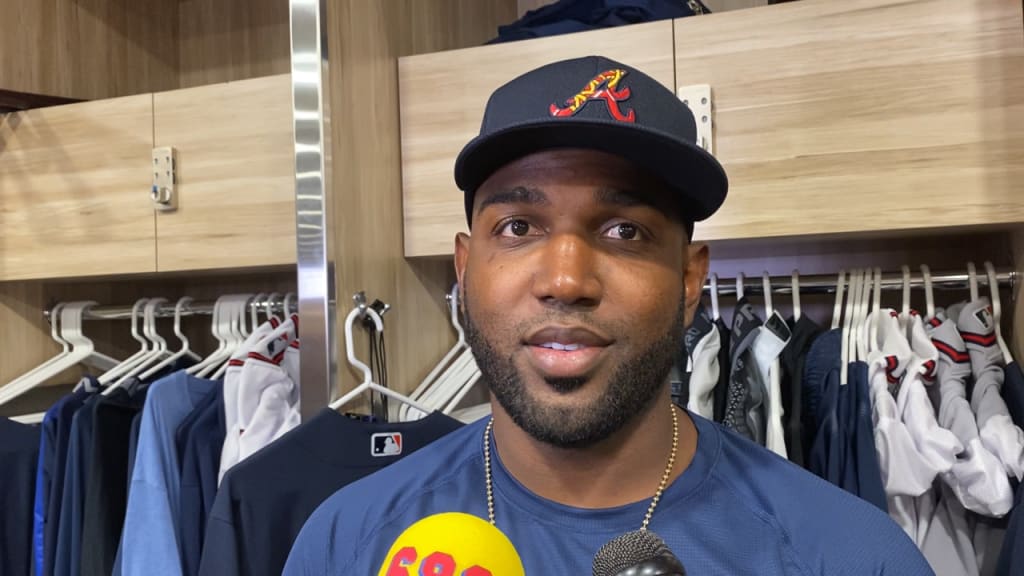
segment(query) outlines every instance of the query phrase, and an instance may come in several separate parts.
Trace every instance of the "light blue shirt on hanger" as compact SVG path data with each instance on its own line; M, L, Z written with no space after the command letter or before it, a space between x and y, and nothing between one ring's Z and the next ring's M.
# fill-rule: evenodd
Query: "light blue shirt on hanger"
M143 412L122 537L121 562L121 574L129 575L144 574L148 576L180 576L183 571L177 534L180 491L180 465L175 444L175 430L202 398L210 392L216 382L188 375L185 371L179 371L152 384L148 392Z

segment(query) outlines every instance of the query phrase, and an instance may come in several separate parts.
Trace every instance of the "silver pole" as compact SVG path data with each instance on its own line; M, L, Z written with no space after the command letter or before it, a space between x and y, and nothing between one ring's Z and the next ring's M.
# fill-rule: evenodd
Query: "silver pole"
M819 294L836 293L838 272L834 274L818 275L799 275L800 294ZM951 290L967 289L969 285L969 275L962 272L931 273L931 281L934 289ZM792 292L791 276L770 276L772 293L787 294ZM882 275L882 291L902 290L903 285L902 274L889 272ZM758 275L746 275L744 283L744 294L763 294L762 276ZM997 270L996 274L999 287L1013 289L1017 280L1017 272L1013 270ZM718 277L718 295L734 295L736 291L736 279ZM923 276L919 273L910 276L910 286L914 289L924 288ZM982 270L977 276L979 287L985 287L987 296L988 278ZM710 283L705 283L704 293L710 293L711 287ZM846 270L846 282L849 281L850 270Z
M295 158L298 291L301 344L300 366L301 382L300 399L303 418L308 418L328 404L334 387L336 375L335 314L334 308L335 294L333 248L331 224L331 166L329 74L327 23L327 0L290 0L291 49Z
M107 305L90 307L84 311L82 319L92 321L99 320L110 321L131 319L133 314L133 305ZM250 309L255 309L261 313L287 314L295 312L294 304L289 305L286 312L285 307L285 302L281 299L272 300L252 300L248 305ZM215 301L194 301L182 307L181 317L197 316L213 316ZM165 304L156 308L154 312L154 318L174 318L176 314L176 301L170 301ZM43 312L44 318L49 322L52 316L52 308Z

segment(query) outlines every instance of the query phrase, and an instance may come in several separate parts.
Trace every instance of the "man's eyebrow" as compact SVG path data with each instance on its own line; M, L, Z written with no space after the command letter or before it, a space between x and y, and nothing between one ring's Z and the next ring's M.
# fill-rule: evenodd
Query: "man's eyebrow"
M539 189L520 187L516 187L511 189L501 190L489 195L482 199L478 208L478 212L482 212L487 207L491 205L502 204L524 204L537 206L551 204L546 195Z
M595 200L600 203L623 207L631 207L650 204L637 195L625 190L614 188L602 188L594 192Z

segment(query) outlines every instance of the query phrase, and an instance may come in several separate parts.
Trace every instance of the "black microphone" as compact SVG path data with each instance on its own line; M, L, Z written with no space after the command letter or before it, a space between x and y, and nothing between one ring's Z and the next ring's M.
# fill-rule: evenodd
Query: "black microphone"
M685 576L686 572L682 564L658 535L646 530L638 530L621 535L607 543L596 553L593 564L593 576Z

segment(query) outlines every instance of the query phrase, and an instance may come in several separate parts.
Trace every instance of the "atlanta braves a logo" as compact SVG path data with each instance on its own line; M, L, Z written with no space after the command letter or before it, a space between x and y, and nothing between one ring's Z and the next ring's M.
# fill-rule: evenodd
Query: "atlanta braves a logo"
M551 115L557 117L566 117L573 116L589 102L597 100L603 100L611 116L617 121L635 123L635 112L631 109L624 115L618 104L630 97L630 90L627 86L619 90L618 85L622 78L627 74L627 70L617 69L612 69L595 76L580 92L566 101L564 107L560 107L553 103L549 106Z

